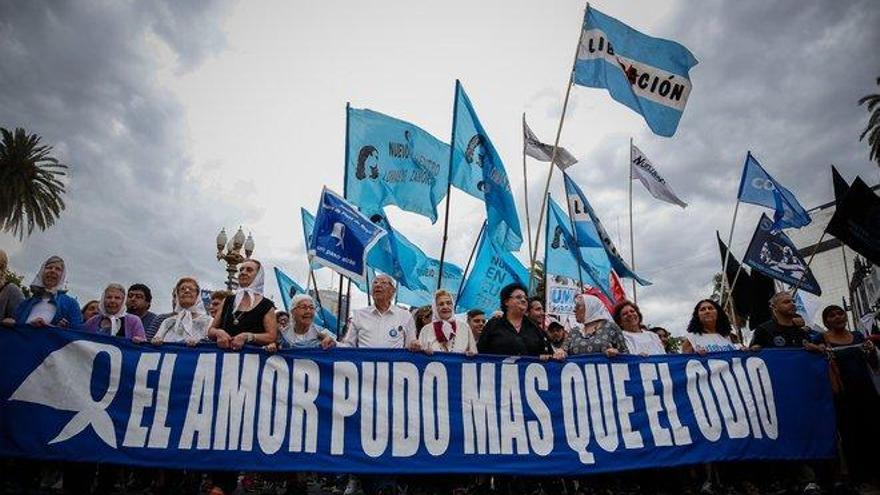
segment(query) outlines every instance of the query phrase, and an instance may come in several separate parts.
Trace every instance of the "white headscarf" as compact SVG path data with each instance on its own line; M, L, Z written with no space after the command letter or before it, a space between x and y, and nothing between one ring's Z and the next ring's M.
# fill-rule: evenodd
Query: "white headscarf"
M575 297L578 298L585 304L585 321L582 323L586 324L600 320L605 320L612 321L614 320L602 301L596 296L589 294L580 294Z
M42 295L48 293L54 295L60 292L65 292L64 288L66 283L66 266L62 258L58 256L51 256L44 262L39 271L35 276L30 286L32 293L36 295ZM48 264L59 262L62 264L62 273L57 285L51 289L44 286L43 275Z
M439 322L441 326L441 330L447 342L448 341L455 337L458 327L453 308L453 313L449 319L445 320L440 317L437 305L437 300L441 295L435 293L434 297L432 300L432 327L434 327ZM443 294L442 295L443 296L452 298L452 295ZM453 307L454 305L454 298L453 300ZM433 328L432 331L436 331Z
M115 283L110 283L105 289L98 306L99 314L103 317L109 319L111 325L109 331L110 335L115 336L123 323L126 312L126 307L124 301L126 291L122 285ZM123 302L120 306L120 309L115 313L109 313L105 306L104 300L108 291L117 289L123 293Z
M174 327L175 332L179 328L183 329L182 335L187 336L193 336L193 320L207 314L204 304L197 286L196 299L193 305L188 308L183 308L179 302L179 294L175 298L175 302L174 311L177 321ZM176 332L180 334L182 332Z
M264 272L262 263L256 262L256 260L245 260L245 262L250 261L255 261L259 268L252 282L246 287L240 287L235 290L233 311L237 311L244 298L245 294L249 294L253 305L256 300L258 295L261 296L263 292L264 282Z

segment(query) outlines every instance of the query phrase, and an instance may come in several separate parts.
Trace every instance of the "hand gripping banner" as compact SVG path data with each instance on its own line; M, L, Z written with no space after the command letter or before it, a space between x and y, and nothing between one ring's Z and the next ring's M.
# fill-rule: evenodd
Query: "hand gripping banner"
M16 328L0 331L0 358L5 366L0 378L0 455L42 459L102 462L196 470L307 471L362 473L506 473L526 475L582 474L734 460L823 458L835 455L834 411L826 363L821 355L795 350L646 357L579 357L560 362L437 353L431 356L394 350L318 349L265 354L262 350L222 351L209 344L194 349L170 344L155 348L116 338L55 329Z

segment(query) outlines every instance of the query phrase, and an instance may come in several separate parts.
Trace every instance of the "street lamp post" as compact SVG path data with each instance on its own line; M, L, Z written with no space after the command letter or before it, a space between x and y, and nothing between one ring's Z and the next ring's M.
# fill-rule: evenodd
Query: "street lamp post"
M250 257L254 249L254 241L250 233L246 239L241 226L232 238L227 241L227 235L224 228L222 228L216 239L217 253L217 259L226 262L226 266L227 278L226 283L227 289L231 291L237 288L238 284L236 278L237 266ZM244 255L240 252L244 247Z

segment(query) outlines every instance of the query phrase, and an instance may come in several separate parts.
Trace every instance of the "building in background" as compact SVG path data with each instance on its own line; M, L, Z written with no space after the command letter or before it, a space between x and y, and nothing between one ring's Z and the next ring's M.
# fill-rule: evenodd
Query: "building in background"
M807 293L801 294L809 315L805 315L813 324L821 326L821 310L829 305L834 304L844 307L850 314L851 328L857 328L855 323L867 313L878 309L878 289L880 289L880 270L829 234L822 235L835 211L835 205L833 201L808 210L813 220L808 226L798 229L786 229L786 233L799 249L802 256L808 261L813 257L810 267L822 290L822 297L816 297ZM876 185L871 189L876 192L880 187Z

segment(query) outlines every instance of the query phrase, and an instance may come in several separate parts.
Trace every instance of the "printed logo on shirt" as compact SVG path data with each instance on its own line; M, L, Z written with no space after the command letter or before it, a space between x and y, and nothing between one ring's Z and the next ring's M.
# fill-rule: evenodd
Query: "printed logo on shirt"
M773 342L774 346L780 347L784 347L786 345L786 341L784 337L778 335L773 338Z
M402 325L401 327L395 328L391 328L389 331L389 336L392 338L396 338L398 335L398 331L402 331Z

